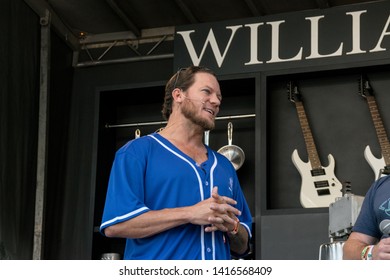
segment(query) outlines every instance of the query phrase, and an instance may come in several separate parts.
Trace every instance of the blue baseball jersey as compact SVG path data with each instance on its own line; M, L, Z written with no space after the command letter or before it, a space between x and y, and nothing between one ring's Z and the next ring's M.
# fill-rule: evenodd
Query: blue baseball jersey
M379 228L380 222L385 219L390 219L390 174L374 182L366 194L360 212L356 221L352 229L353 231L363 233L378 239L382 239L382 233Z
M132 140L117 151L110 176L100 232L104 235L104 229L108 226L128 220L148 211L190 206L210 197L214 186L218 186L218 194L229 197L237 201L236 208L241 211L240 222L246 229L251 238L252 217L233 166L227 158L206 146L208 154L208 160L199 165L191 158L176 148L173 144L157 133L155 133ZM204 231L204 226L189 224L185 224L145 238L135 239L127 239L125 248L124 259L155 259L159 260L180 259L196 260L231 259L230 250L227 234L219 231L208 233Z

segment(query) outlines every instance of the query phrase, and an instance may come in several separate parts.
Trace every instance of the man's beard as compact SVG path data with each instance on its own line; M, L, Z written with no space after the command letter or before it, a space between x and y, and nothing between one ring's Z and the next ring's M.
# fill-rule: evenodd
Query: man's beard
M182 106L182 112L185 117L190 120L195 124L201 126L205 131L214 129L215 125L214 121L206 120L208 119L203 119L199 117L196 115L197 113L195 106L193 105L191 101L183 103L186 105Z

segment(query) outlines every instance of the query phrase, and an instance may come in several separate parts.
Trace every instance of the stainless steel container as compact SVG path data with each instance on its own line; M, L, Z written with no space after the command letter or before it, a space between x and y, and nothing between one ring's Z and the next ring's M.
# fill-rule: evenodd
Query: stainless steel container
M337 241L335 242L323 244L320 246L319 253L319 260L342 260L343 258L343 246L345 242L346 241Z
M119 260L121 259L121 255L118 253L104 253L102 254L100 259L103 260Z

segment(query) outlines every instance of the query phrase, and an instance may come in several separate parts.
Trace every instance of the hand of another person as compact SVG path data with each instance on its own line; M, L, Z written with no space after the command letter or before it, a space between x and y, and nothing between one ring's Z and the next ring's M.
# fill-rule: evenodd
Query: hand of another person
M383 260L390 260L390 238L384 238L380 240L373 249L373 257L374 259Z

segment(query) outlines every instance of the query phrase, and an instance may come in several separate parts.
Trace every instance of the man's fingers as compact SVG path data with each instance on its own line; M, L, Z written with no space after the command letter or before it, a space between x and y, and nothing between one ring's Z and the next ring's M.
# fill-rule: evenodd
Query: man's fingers
M229 197L219 195L218 191L218 187L214 187L212 191L212 196L216 201L217 202L221 204L227 203L228 204L235 205L238 203L235 200Z
M222 224L226 221L221 217L211 216L208 218L209 223L215 225Z
M225 225L219 224L213 224L205 227L205 232L221 231L225 232L228 231L227 227L223 226Z
M212 224L226 224L224 223L235 225L235 224L238 220L239 219L235 216L233 216L225 214L226 215L216 216L211 216L208 218L208 222L209 222Z
M241 215L241 211L240 211L234 207L228 204L219 204L213 203L210 205L210 209L217 212L221 214L231 213L237 216L239 216Z

